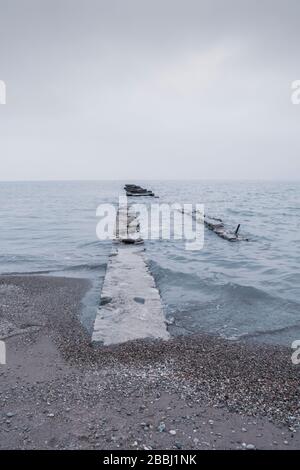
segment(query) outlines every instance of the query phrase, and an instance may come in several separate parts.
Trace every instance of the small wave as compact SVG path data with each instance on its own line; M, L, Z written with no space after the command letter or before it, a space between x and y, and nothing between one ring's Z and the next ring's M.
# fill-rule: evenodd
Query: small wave
M300 323L296 324L298 323L290 325L289 325L276 328L270 328L263 330L258 330L251 332L236 334L233 336L237 339L247 339L268 335L272 335L285 332L294 331L295 329L300 327Z
M273 296L263 290L256 287L239 284L237 283L229 282L219 286L224 294L228 295L231 299L242 298L244 301L256 299L255 300L263 301L274 298Z
M86 270L90 271L107 269L106 268L106 263L100 263L98 264L80 264L76 265L66 266L60 269L54 271L71 271Z
M25 255L13 254L2 254L4 255L0 255L0 262L4 264L9 264L22 263L27 262L25 263L36 262L39 260L39 256L29 255L23 256Z
M103 246L103 241L96 240L89 242L85 242L78 245L79 248L91 247L98 246ZM108 244L111 242L106 243Z
M1 276L5 276L28 275L33 275L50 274L62 272L67 272L72 271L70 272L79 271L91 271L98 270L100 271L106 269L106 265L105 263L102 263L98 264L82 264L70 266L66 266L61 268L59 267L53 269L43 270L22 271L22 270L18 271L14 271L4 272L0 273Z
M162 284L166 283L174 285L174 284L186 288L186 287L199 289L199 287L208 288L223 297L236 300L240 297L245 303L248 300L264 301L274 299L278 300L278 297L274 297L262 289L258 289L257 287L249 286L231 282L222 283L216 274L214 274L209 277L202 278L196 273L188 273L176 270L169 267L164 267L153 260L149 261L149 266L158 284Z
M188 273L172 269L172 268L163 267L159 264L152 260L151 259L148 263L150 269L156 280L159 285L165 282L169 285L173 284L191 288L194 286L196 290L199 288L199 284L203 286L207 284L205 279L200 279L198 275L194 273Z
M53 272L57 272L54 270L37 270L33 271L22 271L4 272L0 273L1 276L9 276L26 275L30 275L49 274Z

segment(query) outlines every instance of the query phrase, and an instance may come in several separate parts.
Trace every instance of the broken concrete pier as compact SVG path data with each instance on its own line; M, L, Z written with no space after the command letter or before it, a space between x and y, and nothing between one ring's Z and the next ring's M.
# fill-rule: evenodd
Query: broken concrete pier
M131 212L130 207L119 211L116 223L116 241L108 263L102 291L100 306L95 320L92 340L106 345L125 342L131 340L146 338L152 338L169 339L169 334L167 329L159 291L156 287L154 279L148 268L145 257L145 250L143 242L139 236L139 222ZM120 222L123 227L120 229Z

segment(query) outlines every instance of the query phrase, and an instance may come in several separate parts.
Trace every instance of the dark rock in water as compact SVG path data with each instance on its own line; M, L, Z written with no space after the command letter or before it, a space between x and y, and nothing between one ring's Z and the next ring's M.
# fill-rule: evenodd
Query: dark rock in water
M123 238L125 239L120 239L120 243L121 242L125 244L142 244L143 242L144 241L140 238L136 239L130 238Z
M155 197L154 193L150 192L141 192L139 193L135 192L131 192L127 191L126 193L127 197L135 197L140 196L138 197L144 196Z
M132 189L139 188L141 187L134 184L125 184L124 189Z
M131 184L126 184L124 187L127 196L150 196L154 197L155 195L152 191L137 185Z
M141 297L134 297L134 301L138 303L143 304L145 303L145 299Z
M120 239L121 242L125 244L134 244L135 242L135 240L131 238L126 238L128 239Z

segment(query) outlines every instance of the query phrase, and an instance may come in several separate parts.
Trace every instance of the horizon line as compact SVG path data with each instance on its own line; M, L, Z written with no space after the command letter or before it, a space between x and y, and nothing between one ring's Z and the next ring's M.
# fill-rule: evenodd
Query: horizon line
M288 178L222 178L216 177L214 178L164 178L160 179L148 178L114 178L97 179L93 178L89 179L27 179L9 179L1 180L0 178L0 183L37 183L66 182L110 182L139 181L162 182L164 181L169 182L173 182L208 181L217 181L240 182L300 182L300 178L296 179Z

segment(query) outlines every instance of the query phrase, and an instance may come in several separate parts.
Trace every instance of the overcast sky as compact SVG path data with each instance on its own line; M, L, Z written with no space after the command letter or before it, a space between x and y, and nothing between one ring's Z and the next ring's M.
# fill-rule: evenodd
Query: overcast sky
M186 179L197 178L262 179L298 179L300 175L300 106L291 105L291 82L300 78L300 0L5 0L0 0L0 80L5 80L7 88L7 105L0 105L0 180L64 179Z

